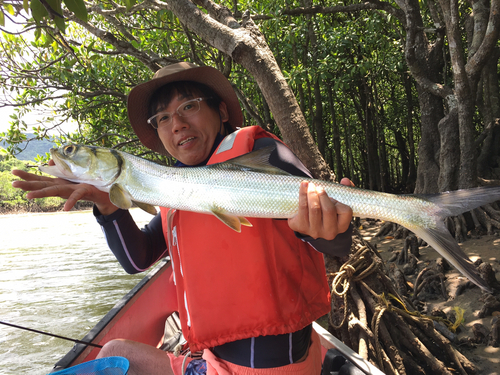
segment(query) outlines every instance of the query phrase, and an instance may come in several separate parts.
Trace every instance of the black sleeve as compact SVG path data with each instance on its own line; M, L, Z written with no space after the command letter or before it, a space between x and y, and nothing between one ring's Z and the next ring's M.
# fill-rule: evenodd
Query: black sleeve
M311 174L294 153L286 146L282 143L272 138L260 138L255 141L253 150L257 150L269 146L275 146L275 150L271 154L269 160L270 164L283 170L293 175L311 178ZM307 242L317 250L323 253L335 256L341 257L348 254L352 243L352 235L353 229L352 222L346 232L340 233L332 240L318 239L314 239L308 236L304 236L296 232L297 237Z
M94 205L94 214L104 233L109 247L126 272L132 274L141 272L147 269L163 256L167 254L167 247L163 233L161 216L158 213L143 229L139 229L128 211L119 209L111 215L103 216Z

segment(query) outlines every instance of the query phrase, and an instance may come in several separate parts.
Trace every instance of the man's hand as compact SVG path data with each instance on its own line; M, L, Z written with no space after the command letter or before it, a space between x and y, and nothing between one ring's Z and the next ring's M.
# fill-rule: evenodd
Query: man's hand
M101 191L92 185L84 184L76 184L60 178L56 178L41 176L19 170L13 170L12 174L22 179L22 181L13 181L12 186L29 192L26 197L29 199L51 197L51 196L63 198L67 200L64 206L64 211L68 211L73 208L77 201L81 200L85 200L94 202L99 210L104 215L109 215L118 209L109 201L109 194Z
M299 212L293 217L288 219L289 226L292 230L311 237L315 239L320 238L331 240L335 238L337 234L345 232L348 228L352 219L352 211L350 207L345 205L330 198L322 188L311 183L303 181L299 189ZM348 186L354 186L348 178L341 179L341 184Z

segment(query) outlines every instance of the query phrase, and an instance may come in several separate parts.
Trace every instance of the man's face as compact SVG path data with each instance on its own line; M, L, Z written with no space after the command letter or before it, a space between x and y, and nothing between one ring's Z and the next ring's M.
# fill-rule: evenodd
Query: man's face
M167 151L175 158L184 164L189 165L196 165L207 159L209 155L218 133L222 132L223 122L228 120L228 115L226 106L224 102L221 103L218 111L208 106L205 100L199 102L200 106L200 111L191 116L187 117L181 117L176 112L177 108L186 101L200 97L196 94L192 94L185 96L176 93L166 107L158 108L158 112L168 112L172 114L172 121L167 125L158 128L158 134Z

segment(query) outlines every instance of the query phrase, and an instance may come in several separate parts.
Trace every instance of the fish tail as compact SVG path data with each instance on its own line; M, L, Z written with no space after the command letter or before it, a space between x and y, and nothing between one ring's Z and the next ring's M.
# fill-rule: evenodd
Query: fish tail
M434 228L425 228L421 227L413 228L412 229L415 234L427 242L431 246L459 271L471 281L482 289L490 293L493 291L481 277L475 265L470 260L457 243L441 220L439 220Z
M500 186L488 186L486 187L482 187L452 191L431 195L424 195L419 197L434 203L438 206L440 211L437 214L443 218L450 216L456 216L464 212L466 212L478 207L495 201L500 199Z
M434 218L434 225L431 227L416 227L412 228L416 235L423 239L444 257L456 268L482 289L491 293L493 291L480 276L475 266L453 238L444 224L444 218L451 216L455 216L473 209L500 199L500 187L497 186L493 187L482 187L446 192L433 195L419 196L423 199L431 202L435 204Z

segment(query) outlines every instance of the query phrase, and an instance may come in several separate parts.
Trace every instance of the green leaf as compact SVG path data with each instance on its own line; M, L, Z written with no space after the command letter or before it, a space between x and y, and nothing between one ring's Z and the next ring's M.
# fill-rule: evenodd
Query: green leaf
M127 10L129 10L136 4L136 0L124 0L124 2L126 6Z
M85 4L83 0L64 0L64 2L66 6L70 11L74 13L76 17L85 22L89 21L88 20L88 13Z
M31 11L34 19L37 22L41 22L44 17L48 16L48 12L39 0L32 0L30 4Z
M61 0L46 0L46 1L52 9L57 15L53 13L54 21L58 29L63 33L65 32L65 22L64 18L62 18L63 13L61 5Z
M3 6L4 8L9 14L13 16L15 15L15 11L12 5L10 4L5 4L5 2Z
M47 33L44 36L44 47L46 47L51 46L54 41L51 35Z
M56 16L54 20L55 23L58 29L63 33L65 33L65 23L64 19L60 18L61 17Z
M91 51L93 48L96 42L96 40L92 40L88 46L86 47L87 51L87 52L91 52Z
M27 14L28 12L29 14L30 4L29 0L23 0L23 8Z
M38 27L35 31L35 41L37 41L41 36L41 29L39 28Z
M4 14L2 9L0 9L0 26L5 26L5 21Z

